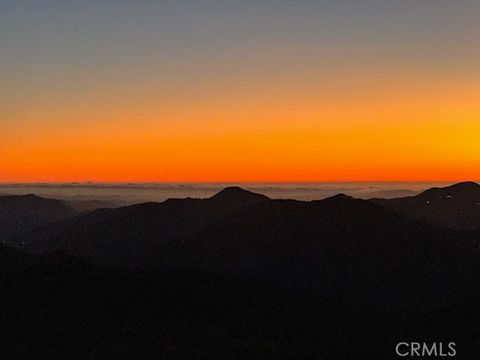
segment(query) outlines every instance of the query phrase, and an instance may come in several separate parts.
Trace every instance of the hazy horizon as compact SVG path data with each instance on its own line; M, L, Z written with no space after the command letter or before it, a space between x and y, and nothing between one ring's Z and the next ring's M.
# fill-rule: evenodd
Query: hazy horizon
M303 200L320 200L341 193L364 199L379 197L384 198L391 198L415 195L432 187L441 187L450 185L456 182L291 182L287 183L259 182L224 182L158 183L120 183L73 182L69 183L30 183L12 184L0 183L0 195L20 195L33 194L44 197L57 198L63 200L79 200L86 201L97 200L116 203L120 205L151 201L163 201L169 198L184 198L188 197L199 198L210 197L227 186L239 186L245 189L263 194L275 199L284 198Z

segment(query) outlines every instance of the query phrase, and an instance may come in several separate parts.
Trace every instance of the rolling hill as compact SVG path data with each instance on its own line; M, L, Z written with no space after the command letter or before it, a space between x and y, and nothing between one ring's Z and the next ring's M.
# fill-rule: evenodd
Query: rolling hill
M29 231L38 226L44 225L74 216L79 213L61 201L43 198L33 195L26 195L24 196L0 196L0 238L3 242L9 236L15 233L20 232Z
M473 182L463 182L448 187L440 188L432 188L416 196L393 199L373 199L372 201L394 210L408 217L427 223L459 230L464 230L468 231L480 229L480 185Z

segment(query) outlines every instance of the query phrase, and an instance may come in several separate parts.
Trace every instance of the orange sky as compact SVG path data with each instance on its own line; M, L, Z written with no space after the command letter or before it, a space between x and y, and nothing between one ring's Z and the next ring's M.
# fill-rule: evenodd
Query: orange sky
M443 80L435 79L428 81L394 76L373 82L350 79L331 80L327 86L315 82L299 83L292 80L289 85L267 91L269 86L250 89L220 87L210 96L205 93L187 98L158 96L152 88L145 87L141 97L129 96L109 88L100 92L101 97L83 98L76 104L70 97L53 105L45 95L28 101L31 105L38 101L41 105L7 110L7 118L16 119L3 125L0 149L0 182L124 181L442 181L477 180L480 176L480 86L469 79Z
M480 180L480 52L478 47L480 6L468 1L446 2L386 1L373 6L367 1L348 1L342 6L333 1L299 1L295 3L279 0L274 7L246 2L226 2L207 9L190 0L167 7L141 0L137 3L78 3L78 9L60 1L41 8L33 0L0 10L0 41L6 49L0 58L0 182L60 182L81 181L116 182L187 181L447 181Z
M273 103L229 104L211 108L206 104L173 110L155 109L155 104L136 113L127 107L125 113L99 109L92 114L106 120L86 122L62 122L63 113L55 113L60 119L39 126L11 127L3 135L5 140L0 146L0 158L2 165L0 180L5 182L122 181L416 181L480 179L480 112L476 102L462 94L451 97L441 93L435 98L409 93L410 97L400 96L392 101L376 94L362 96L361 101L329 99L326 104L290 103L279 102L278 108Z

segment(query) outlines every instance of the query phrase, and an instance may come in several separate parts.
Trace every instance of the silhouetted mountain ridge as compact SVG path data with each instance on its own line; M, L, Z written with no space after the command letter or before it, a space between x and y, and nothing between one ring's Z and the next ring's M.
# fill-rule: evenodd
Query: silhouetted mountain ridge
M71 359L220 358L319 358L325 359L364 358L394 359L397 339L419 339L423 340L454 339L463 357L474 359L480 347L479 309L480 289L479 234L462 232L424 223L374 201L358 200L343 194L317 201L275 200L237 188L230 188L208 199L170 199L162 203L147 203L112 209L101 209L38 227L10 238L11 244L40 254L29 254L0 245L0 277L3 293L0 321L7 330L1 335L0 352L7 358L38 359L65 358ZM450 189L448 198L433 196L427 200L421 196L409 201L449 203L459 196Z
M111 209L98 209L88 214L65 220L52 226L46 226L29 233L10 238L10 243L35 252L42 252L63 249L69 249L75 254L90 254L95 253L96 257L114 259L117 254L122 257L135 259L134 253L141 257L148 254L158 252L158 247L170 241L176 241L190 236L210 222L218 219L235 210L268 200L265 196L235 188L228 188L208 199L169 199L162 203L146 203Z
M410 197L393 199L372 199L372 201L383 205L411 218L427 223L459 230L468 230L467 231L480 229L480 185L474 182L464 182L441 188L433 188L425 191L418 195Z
M24 249L37 252L64 250L73 255L87 258L103 266L118 268L156 269L166 271L203 271L258 280L277 287L320 293L328 297L341 295L344 299L355 302L420 301L427 301L429 294L436 294L440 298L455 296L455 284L470 282L476 275L479 267L474 264L479 254L474 238L455 231L428 225L410 219L371 201L355 199L343 194L319 201L273 200L237 189L229 189L208 199L171 199L162 203L145 203L117 209L104 209L37 229L12 240L13 244L25 244Z
M237 201L245 203L254 202L264 201L269 199L267 196L249 191L243 189L243 188L237 186L227 187L216 194L209 199L219 201Z
M4 240L9 236L17 232L22 232L31 230L37 226L48 224L77 215L78 213L62 201L42 198L32 194L27 195L15 196L0 196L0 240Z

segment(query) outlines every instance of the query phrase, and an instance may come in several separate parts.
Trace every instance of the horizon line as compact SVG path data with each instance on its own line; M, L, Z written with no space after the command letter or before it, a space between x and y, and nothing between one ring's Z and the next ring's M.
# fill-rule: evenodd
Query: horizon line
M0 181L0 186L42 185L97 185L101 184L110 185L137 185L170 184L220 184L323 184L329 184L336 183L340 184L351 183L377 183L381 184L396 183L454 183L473 182L480 183L480 180L323 180L301 181L237 181L233 180L229 181L94 181L87 180L83 181L11 181L4 182Z

